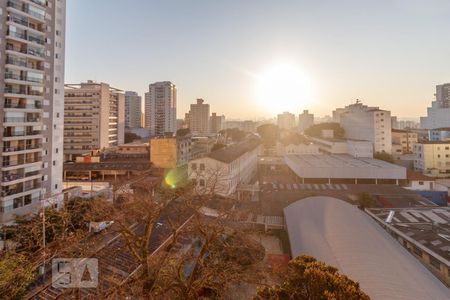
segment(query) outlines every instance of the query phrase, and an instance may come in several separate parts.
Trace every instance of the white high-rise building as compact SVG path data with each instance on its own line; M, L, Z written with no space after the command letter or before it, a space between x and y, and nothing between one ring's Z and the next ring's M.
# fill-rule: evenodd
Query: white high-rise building
M345 107L343 112L340 115L340 125L345 131L346 138L352 139L372 141L374 149L374 153L381 152L391 153L392 144L391 141L391 116L390 111L382 110L377 107L369 107L358 101L356 103Z
M66 160L73 160L78 156L91 153L94 150L101 150L112 146L116 146L124 143L125 119L125 99L123 91L112 87L106 83L97 83L89 80L80 84L66 84L65 91L65 108L64 117L65 121L64 132L64 155Z
M128 128L140 128L141 126L141 96L139 96L136 92L130 91L126 91L125 94L125 127Z
M42 200L57 201L62 199L63 136L64 94L65 25L66 0L5 0L0 2L0 69L3 74L0 78L1 85L0 116L1 129L0 134L1 175L0 214L0 224L14 222L14 215L24 215L38 211L42 204Z
M197 104L190 104L189 120L190 124L189 125L190 130L193 135L203 135L209 133L209 120L210 108L209 104L205 104L203 99L197 99Z
M277 119L277 124L280 129L291 129L295 127L295 115L291 113L287 112L283 112L282 114L278 114Z
M167 80L163 82L157 82L149 85L149 92L145 93L145 128L148 128L151 137L158 136L162 136L169 132L176 133L176 116L177 94L177 90L175 85Z
M309 128L310 127L314 124L314 114L311 114L307 111L309 110L304 110L302 114L299 115L299 120L298 124L299 128L299 131L302 132Z
M447 84L437 85L436 88L435 100L432 102L432 106L427 108L427 116L420 119L420 127L423 129L434 129L439 128L450 127L450 83L445 83Z

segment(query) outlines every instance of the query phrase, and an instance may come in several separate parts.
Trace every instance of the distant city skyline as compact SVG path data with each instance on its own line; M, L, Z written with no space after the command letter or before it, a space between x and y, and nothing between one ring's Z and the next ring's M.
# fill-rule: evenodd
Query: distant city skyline
M434 98L435 86L450 81L450 41L444 38L450 29L450 2L443 0L420 1L416 0L348 1L323 1L319 3L308 1L188 1L133 1L133 5L124 5L119 1L95 0L68 0L67 19L66 82L81 82L90 79L111 84L124 90L136 91L143 97L150 83L160 81L172 81L178 88L177 118L182 118L196 98L202 98L211 105L212 109L230 119L257 119L263 117L272 118L286 109L266 108L257 97L258 77L276 64L290 64L308 77L312 91L307 102L293 103L290 112L297 115L306 109L318 116L329 115L334 108L348 105L358 98L365 104L389 110L400 118L416 118L426 115L426 109ZM99 10L109 17L99 19Z

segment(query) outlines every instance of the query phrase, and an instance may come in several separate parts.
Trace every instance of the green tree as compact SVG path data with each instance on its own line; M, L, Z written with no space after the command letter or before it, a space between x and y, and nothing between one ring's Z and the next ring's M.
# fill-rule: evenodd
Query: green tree
M138 135L130 132L125 132L124 141L126 143L130 143L134 141L135 140L139 140L142 138Z
M0 258L0 299L22 299L28 285L34 277L33 270L28 261L27 257L21 254L15 253L9 253Z
M358 195L358 204L361 209L373 207L376 205L376 201L373 197L373 196L365 192L364 192Z
M273 124L264 124L258 127L257 128L257 132L261 137L265 145L269 146L271 145L275 145L279 137L279 135L280 131L278 126Z
M321 137L322 133L322 130L333 130L334 136L334 137L339 138L344 138L345 136L345 132L343 128L337 123L331 122L327 123L324 123L316 124L306 129L304 133L309 136L316 137Z
M292 299L307 300L311 299L320 300L342 299L351 300L365 300L371 299L359 288L359 283L355 282L346 276L339 273L337 269L322 262L316 260L314 257L303 255L291 260L288 265L288 269L282 284L269 287L259 288L254 299Z

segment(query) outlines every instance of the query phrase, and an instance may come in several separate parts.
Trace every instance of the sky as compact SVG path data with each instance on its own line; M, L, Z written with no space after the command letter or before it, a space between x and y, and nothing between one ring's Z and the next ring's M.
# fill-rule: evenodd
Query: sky
M66 47L66 83L77 83L90 79L100 82L106 82L120 89L136 91L143 97L151 82L170 80L178 87L178 117L182 117L196 98L203 98L211 107L211 112L223 114L229 119L258 119L262 117L272 117L283 110L282 106L262 104L261 94L268 88L261 87L261 76L277 65L289 65L308 79L308 98L293 99L291 112L297 114L305 109L319 116L330 114L333 108L346 106L359 98L366 104L389 110L400 118L415 118L426 114L426 108L434 98L435 85L450 81L450 0L309 0L188 0L67 0ZM269 87L270 94L275 96L279 86ZM273 103L281 103L282 99L274 99Z

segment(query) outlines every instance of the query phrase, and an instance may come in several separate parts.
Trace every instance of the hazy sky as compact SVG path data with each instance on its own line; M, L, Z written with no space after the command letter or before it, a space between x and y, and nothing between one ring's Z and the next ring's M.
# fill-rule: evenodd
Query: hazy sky
M299 101L296 113L308 109L318 115L330 114L333 108L346 105L357 98L370 105L377 105L401 117L416 117L424 114L433 97L436 84L450 82L450 0L312 0L308 1L296 0L159 0L67 0L66 83L73 83L91 79L110 83L118 88L137 91L142 97L151 82L169 80L178 86L178 117L183 116L188 109L188 105L200 97L211 105L211 111L225 114L229 118L255 118L272 116L280 111L270 111L258 102L255 92L256 76L278 62L292 64L308 76L314 88L313 99L307 106Z

